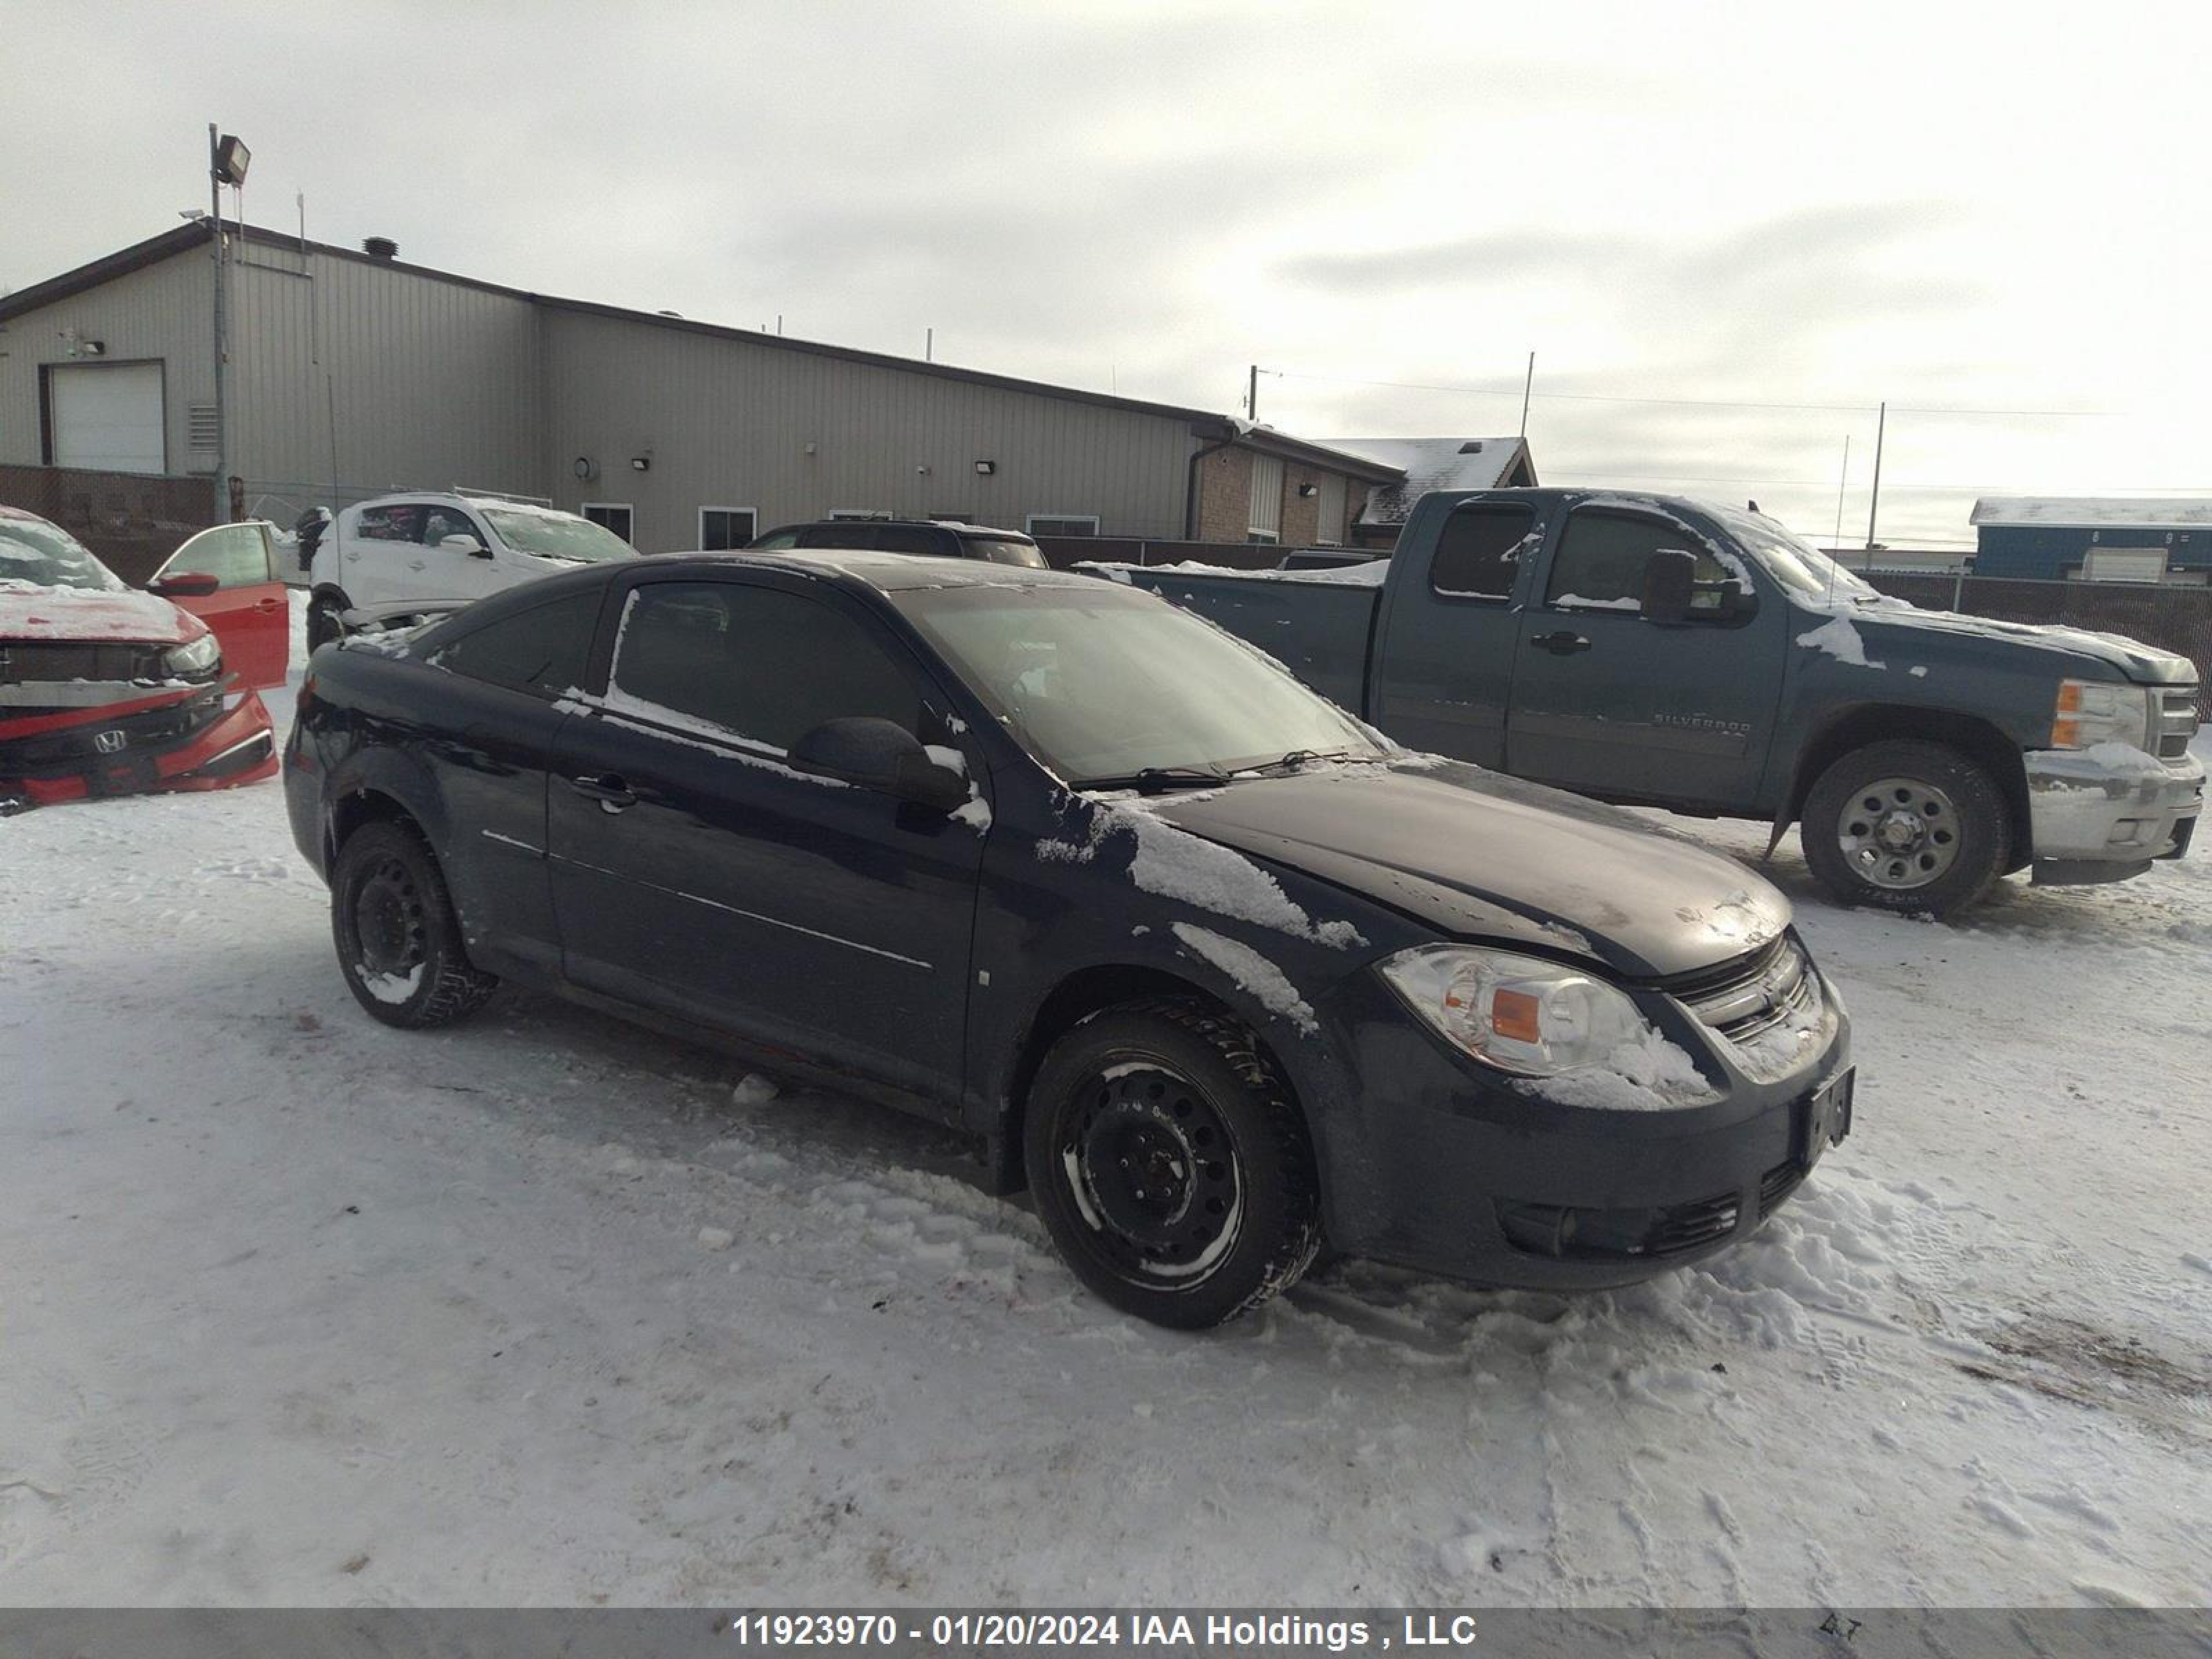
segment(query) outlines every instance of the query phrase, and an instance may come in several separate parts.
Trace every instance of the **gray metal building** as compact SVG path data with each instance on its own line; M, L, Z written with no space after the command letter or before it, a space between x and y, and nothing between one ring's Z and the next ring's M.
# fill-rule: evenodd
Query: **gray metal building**
M1254 540L1345 541L1371 486L1402 483L1400 469L1212 413L537 294L401 263L386 242L357 252L228 222L218 261L207 222L200 220L0 300L0 463L149 474L240 477L247 513L287 521L301 509L398 489L466 487L534 495L604 519L647 551L735 544L777 523L843 513L954 517L1040 533L1173 538L1227 523ZM220 412L214 368L218 283L228 349Z

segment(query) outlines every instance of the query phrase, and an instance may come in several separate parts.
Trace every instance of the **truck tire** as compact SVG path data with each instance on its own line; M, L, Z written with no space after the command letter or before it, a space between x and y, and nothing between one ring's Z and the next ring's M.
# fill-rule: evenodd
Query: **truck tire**
M348 607L343 594L325 592L315 595L310 605L307 623L307 646L310 654L323 645L341 638L344 631L341 613Z
M476 969L466 957L460 927L436 860L417 828L405 821L381 820L368 823L346 839L337 853L331 879L332 933L342 975L362 1009L381 1022L401 1029L421 1029L455 1023L476 1011L499 986L497 977Z
M1063 1258L1088 1288L1121 1311L1171 1328L1203 1329L1228 1322L1296 1282L1320 1247L1318 1188L1312 1155L1299 1109L1249 1029L1199 1000L1164 998L1124 1004L1087 1017L1058 1041L1046 1056L1028 1096L1023 1139L1026 1172L1036 1206Z
M1811 870L1842 902L1907 914L1947 916L1972 905L2014 863L2010 817L2002 791L1983 766L1949 745L1918 739L1876 742L1846 754L1824 771L1807 797L1800 823L1801 845Z

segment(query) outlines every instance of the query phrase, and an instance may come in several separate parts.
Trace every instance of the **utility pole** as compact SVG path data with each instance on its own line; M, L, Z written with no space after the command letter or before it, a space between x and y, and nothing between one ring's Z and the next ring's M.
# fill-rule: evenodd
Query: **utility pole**
M926 327L925 338L925 362L933 362L933 326Z
M1257 380L1260 370L1257 364L1250 365L1248 380L1248 397L1247 403L1248 420L1256 424L1256 395Z
M1530 402L1533 392L1533 374L1535 355L1533 349L1529 352L1526 377L1524 383L1524 397L1521 419L1520 435L1525 439Z
M225 360L227 349L224 287L223 234L220 214L221 170L217 124L210 123L208 127L210 204L210 223L213 284L213 380L216 444L215 489L218 523L228 520L227 430L225 404Z
M1886 400L1882 400L1878 410L1877 439L1870 497L1867 549L1870 556L1875 546L1876 527L1881 465L1886 422Z

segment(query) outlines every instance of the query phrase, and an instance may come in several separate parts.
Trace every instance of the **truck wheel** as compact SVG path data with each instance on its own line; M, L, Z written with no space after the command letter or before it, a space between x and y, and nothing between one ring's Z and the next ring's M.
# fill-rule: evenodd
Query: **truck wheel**
M1115 1308L1164 1326L1194 1330L1223 1324L1297 1281L1320 1245L1317 1182L1299 1109L1246 1028L1196 1001L1166 999L1121 1005L1085 1018L1049 1051L1029 1094L1024 1140L1028 1181L1038 1210L1060 1252L1082 1282Z
M331 883L332 933L343 975L362 1007L378 1020L404 1030L453 1024L477 1010L500 983L469 963L442 874L422 835L410 823L382 820L366 825L344 841L335 862Z
M316 596L310 605L307 624L307 645L310 654L323 645L343 637L344 630L342 616L345 603L342 596L323 594Z
M1984 769L1957 750L1931 741L1899 740L1872 744L1838 759L1817 781L1806 800L1800 823L1801 843L1811 870L1843 902L1910 914L1947 915L1971 906L2013 862L2010 819L2002 793Z

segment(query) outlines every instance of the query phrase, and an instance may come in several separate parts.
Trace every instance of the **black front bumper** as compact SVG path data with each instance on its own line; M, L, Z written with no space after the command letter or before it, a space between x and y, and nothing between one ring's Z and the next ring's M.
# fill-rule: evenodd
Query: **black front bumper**
M1669 1110L1618 1111L1553 1104L1495 1078L1418 1024L1379 986L1348 988L1340 1033L1315 1126L1324 1170L1325 1226L1333 1246L1345 1252L1486 1285L1534 1288L1601 1288L1629 1284L1711 1255L1749 1235L1780 1206L1851 1122L1849 1018L1828 987L1835 1028L1822 1048L1779 1082L1758 1084L1734 1067L1726 1046L1685 1024L1666 1033L1728 1079L1713 1103Z

